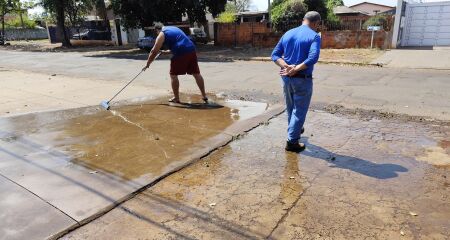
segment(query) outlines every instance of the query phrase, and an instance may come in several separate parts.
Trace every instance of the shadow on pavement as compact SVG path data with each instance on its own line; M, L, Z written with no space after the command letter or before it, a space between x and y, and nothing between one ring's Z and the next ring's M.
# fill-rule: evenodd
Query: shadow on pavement
M263 239L266 237L264 234L247 229L234 223L222 218L211 212L204 211L187 205L181 202L173 200L157 194L142 192L140 198L134 199L140 201L140 206L148 205L148 209L153 209L157 208L162 212L172 213L177 211L181 214L185 214L189 217L196 219L196 221L204 221L203 225L212 224L220 229L233 234L234 235L238 235L239 239ZM124 206L120 206L120 209L133 216L148 223L170 232L180 237L189 239L193 239L173 229L169 226L160 223L158 219L153 220L144 213L130 209ZM206 226L200 226L198 231L207 230Z
M135 50L137 51L128 52L124 53L116 52L100 54L87 55L84 57L101 58L112 58L119 59L140 60L147 60L149 54L145 52L140 50ZM231 58L227 57L223 58L211 56L211 57L202 56L202 54L197 52L198 56L198 61L201 62L233 62L235 61ZM168 55L164 54L159 57L158 60L168 60L172 59L170 54Z
M216 103L212 103L212 102L207 104L201 103L190 103L183 102L179 103L168 103L148 104L130 104L126 106L149 106L154 105L163 106L167 106L176 108L191 109L200 110L219 109L224 107L225 106Z
M45 171L50 174L57 176L82 188L90 192L111 203L111 206L106 209L102 209L103 213L91 220L94 220L112 210L116 207L138 219L146 222L177 236L178 238L187 239L195 239L188 236L165 225L157 220L153 220L147 217L142 213L126 208L122 203L133 198L135 194L131 193L132 197L118 202L117 199L112 198L106 193L101 192L85 183L71 176L67 176L55 169L45 166L35 159L19 155L0 146L0 152L11 156L18 160ZM183 204L154 194L149 194L142 192L141 194L147 199L157 202L167 208L183 212L190 216L204 221L207 223L212 224L222 229L240 236L240 239L259 239L265 236L261 234L252 232L218 216ZM23 138L15 139L23 145L33 149L44 151L46 147ZM139 189L144 189L152 186L164 178L161 178L147 186L136 184L132 181L122 182L122 183ZM58 158L63 158L68 157L64 153L52 150L51 151L45 150L50 156ZM98 174L111 178L112 177L100 172ZM88 221L82 224L86 224L92 221ZM141 191L136 189L136 193ZM76 229L70 229L71 232ZM7 132L2 132L0 133L4 134ZM260 237L254 237L255 235Z
M378 164L370 161L355 157L338 154L332 152L322 147L309 143L308 138L304 138L305 140L304 142L307 148L302 154L310 157L317 158L330 162L335 165L329 167L347 169L360 174L370 177L378 179L388 179L398 177L398 172L406 172L409 170L401 165L386 163L382 163Z

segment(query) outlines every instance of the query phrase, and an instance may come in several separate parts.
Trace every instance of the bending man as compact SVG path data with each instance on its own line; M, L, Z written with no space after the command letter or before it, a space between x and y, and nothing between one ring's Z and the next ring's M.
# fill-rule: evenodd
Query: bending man
M180 103L179 90L179 82L178 75L184 75L186 74L193 75L200 90L204 102L207 103L208 99L205 92L204 80L199 69L195 45L181 29L171 26L164 26L161 24L156 24L155 29L157 33L157 36L155 44L149 55L146 66L142 69L145 71L149 67L156 57L165 43L168 47L174 56L171 59L170 71L171 83L174 96L170 101L176 103Z

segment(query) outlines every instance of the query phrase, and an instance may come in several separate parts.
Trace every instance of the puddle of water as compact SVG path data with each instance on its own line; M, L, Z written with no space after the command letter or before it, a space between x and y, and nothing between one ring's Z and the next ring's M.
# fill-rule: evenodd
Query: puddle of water
M13 139L7 136L17 136L30 142L41 151L59 151L67 155L71 162L97 170L108 172L129 180L136 179L143 176L157 176L169 165L181 159L192 150L201 147L198 143L220 133L236 121L252 117L262 113L268 105L262 103L234 102L230 103L216 99L211 99L215 102L223 103L224 107L214 103L207 105L199 104L202 100L198 97L184 97L189 101L184 104L167 105L166 99L159 99L144 103L137 103L133 105L115 107L110 111L98 110L78 110L39 114L30 114L12 118L0 119L0 125L10 134L2 134L2 144L14 144Z

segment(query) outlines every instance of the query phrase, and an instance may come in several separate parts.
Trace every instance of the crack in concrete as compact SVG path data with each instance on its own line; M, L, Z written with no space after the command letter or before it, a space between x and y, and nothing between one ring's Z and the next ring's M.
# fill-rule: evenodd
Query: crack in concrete
M293 208L294 208L305 193L312 187L314 182L318 176L322 174L325 171L321 171L315 175L313 179L309 182L309 186L304 189L303 191L291 205L286 211L284 215L279 219L274 227L270 232L269 235L264 239L272 239L272 236L275 231L280 225L282 223L283 223L290 213Z
M32 194L32 195L36 197L47 204L54 208L65 215L67 217L74 221L77 224L79 224L79 222L63 211L54 205L44 199L38 195L26 188L20 184L14 181L1 173L0 172L0 176L17 186Z
M109 111L115 116L119 117L120 118L127 123L137 127L148 134L155 140L156 144L161 151L163 152L166 159L166 161L169 157L167 153L164 149L164 148L160 146L158 142L157 142L159 138L156 134L154 134L147 129L143 127L139 124L131 121L120 113L120 112L113 110Z

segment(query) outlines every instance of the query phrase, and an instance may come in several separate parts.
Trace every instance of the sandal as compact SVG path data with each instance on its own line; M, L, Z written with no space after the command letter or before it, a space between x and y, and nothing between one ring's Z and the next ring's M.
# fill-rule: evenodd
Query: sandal
M206 105L207 104L208 104L209 99L207 97L203 97L202 99Z
M176 97L174 97L170 99L169 102L174 103L180 103L180 100L175 98Z

